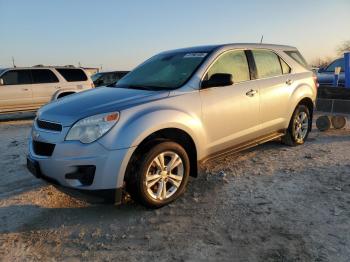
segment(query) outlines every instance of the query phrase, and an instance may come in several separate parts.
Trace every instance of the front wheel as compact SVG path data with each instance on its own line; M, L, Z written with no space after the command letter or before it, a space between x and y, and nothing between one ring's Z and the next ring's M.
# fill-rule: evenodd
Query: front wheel
M304 105L298 105L294 112L290 121L290 123L285 135L281 138L283 143L288 145L293 146L304 144L306 140L311 129L311 119L309 109Z
M177 199L185 190L188 180L190 169L190 162L187 153L182 146L174 142L161 142L139 156L132 162L134 173L130 174L127 182L127 189L133 199L140 202L148 207L157 208L165 205Z

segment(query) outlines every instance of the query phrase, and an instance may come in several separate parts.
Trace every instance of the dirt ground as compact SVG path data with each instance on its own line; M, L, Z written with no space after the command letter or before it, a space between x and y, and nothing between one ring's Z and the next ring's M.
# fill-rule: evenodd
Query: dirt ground
M0 122L0 261L42 260L47 261L189 261L350 261L350 130L332 130L322 134L314 129L305 145L293 148L284 146L277 142L272 142L224 159L212 161L203 166L198 178L190 180L188 190L182 198L166 207L156 210L148 210L137 204L129 202L118 207L111 205L93 205L71 198L29 174L25 167L26 140L30 130L31 120Z

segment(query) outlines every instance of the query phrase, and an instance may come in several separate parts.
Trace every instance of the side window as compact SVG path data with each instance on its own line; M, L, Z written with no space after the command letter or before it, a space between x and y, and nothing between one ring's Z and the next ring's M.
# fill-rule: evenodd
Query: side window
M310 68L309 67L306 61L302 55L301 55L299 51L295 50L297 51L285 51L286 54L291 57L291 58L302 66L306 68Z
M56 69L66 80L66 81L70 82L85 81L87 80L87 77L83 70L79 69L63 68L56 68Z
M253 55L255 62L257 70L257 78L266 78L281 75L282 73L281 65L279 59L279 57L274 53L270 51L264 50L252 50Z
M218 60L213 64L206 75L206 79L209 79L213 75L217 73L225 73L232 74L234 83L238 83L244 81L250 80L250 75L249 68L246 56L244 51L240 51L231 51L227 52L220 56Z
M4 85L17 85L28 84L32 84L32 82L31 75L29 70L12 70L7 72L2 76L3 82L4 80Z
M31 69L33 81L34 84L47 83L52 83L59 82L58 78L56 76L51 70L47 69L33 69L32 71Z
M289 74L291 72L291 68L289 66L283 59L279 58L280 60L281 65L282 69L282 73L285 74Z
M118 73L118 75L117 79L119 80L124 77L127 73L128 72L124 72L122 73Z
M345 64L345 60L343 59L340 59L336 60L329 65L326 69L327 72L332 72L334 73L336 67L341 67L341 72L344 72Z

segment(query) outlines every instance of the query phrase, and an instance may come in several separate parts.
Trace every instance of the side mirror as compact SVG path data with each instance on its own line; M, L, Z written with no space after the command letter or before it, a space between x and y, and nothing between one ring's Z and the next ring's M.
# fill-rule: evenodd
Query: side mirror
M0 86L4 85L4 82L2 78L0 78Z
M206 89L204 88L223 86L228 86L233 84L233 78L232 74L222 73L219 73L212 75L209 80L206 80L202 81L201 88Z

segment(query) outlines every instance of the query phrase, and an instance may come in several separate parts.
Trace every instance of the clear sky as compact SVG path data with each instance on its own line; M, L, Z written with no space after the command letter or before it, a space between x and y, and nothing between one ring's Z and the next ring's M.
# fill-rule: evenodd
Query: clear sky
M249 0L243 1L215 0L131 0L127 1L85 0L0 0L0 66L10 66L13 55L18 66L29 66L37 64L54 65L78 64L79 61L82 66L103 66L103 69L130 69L152 55L164 50L197 45L238 42L259 42L262 34L266 43L288 44L298 47L309 62L318 57L335 56L335 49L343 40L350 40L350 0Z

